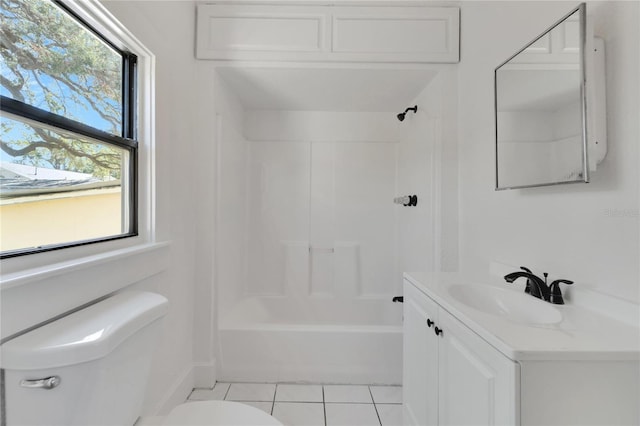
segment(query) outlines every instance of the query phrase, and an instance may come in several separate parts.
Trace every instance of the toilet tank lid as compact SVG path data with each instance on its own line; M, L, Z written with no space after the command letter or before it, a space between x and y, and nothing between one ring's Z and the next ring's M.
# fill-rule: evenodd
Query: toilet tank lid
M168 312L168 302L166 298L154 293L138 291L127 291L117 294L11 340L1 345L0 367L9 370L31 370L66 366L98 359L107 355L126 339L145 326L162 317Z

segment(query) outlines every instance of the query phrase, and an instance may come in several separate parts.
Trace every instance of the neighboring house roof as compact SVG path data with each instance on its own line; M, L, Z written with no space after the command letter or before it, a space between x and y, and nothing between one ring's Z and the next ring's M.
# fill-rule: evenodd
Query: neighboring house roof
M45 194L63 192L119 186L121 180L112 178L105 180L100 180L89 174L25 165L1 161L0 166L0 198L8 198L21 196Z

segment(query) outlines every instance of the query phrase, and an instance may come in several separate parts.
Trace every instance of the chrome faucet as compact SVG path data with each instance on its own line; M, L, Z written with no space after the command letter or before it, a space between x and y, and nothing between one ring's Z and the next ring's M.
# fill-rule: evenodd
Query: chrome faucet
M526 267L521 267L522 270L511 273L504 276L505 280L510 283L514 282L517 278L527 278L527 285L524 291L535 297L554 304L564 304L564 301L560 287L561 282L569 285L574 283L572 281L561 279L553 281L551 285L547 285L548 272L543 273L545 279L543 280L534 274Z

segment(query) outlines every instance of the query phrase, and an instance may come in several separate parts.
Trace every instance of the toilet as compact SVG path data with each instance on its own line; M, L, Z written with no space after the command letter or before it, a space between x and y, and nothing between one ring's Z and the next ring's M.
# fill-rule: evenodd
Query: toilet
M129 426L134 424L140 415L152 358L160 332L161 320L168 311L168 300L157 294L139 291L127 291L115 295L4 343L0 348L0 365L5 376L0 378L4 385L1 421L8 426L28 425L103 426ZM254 425L282 425L267 413L247 405L225 401L201 401L184 403L174 408L165 420L165 425L205 425L209 426Z
M168 426L181 426L185 425L196 426L218 425L223 426L283 426L280 422L260 409L237 402L223 401L198 401L184 403L175 407L165 419L163 425Z

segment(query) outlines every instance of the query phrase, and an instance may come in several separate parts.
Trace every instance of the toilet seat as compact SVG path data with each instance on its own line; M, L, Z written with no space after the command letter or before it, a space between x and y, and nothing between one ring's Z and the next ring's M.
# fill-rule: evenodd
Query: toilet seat
M236 402L224 401L198 401L184 403L174 408L165 419L163 424L166 426L283 426L282 423L260 409L244 404Z

